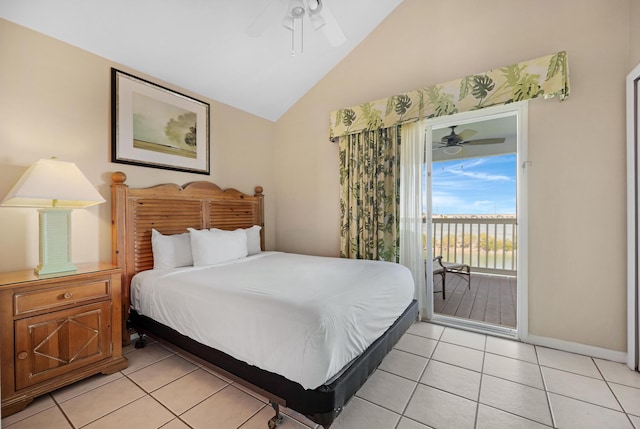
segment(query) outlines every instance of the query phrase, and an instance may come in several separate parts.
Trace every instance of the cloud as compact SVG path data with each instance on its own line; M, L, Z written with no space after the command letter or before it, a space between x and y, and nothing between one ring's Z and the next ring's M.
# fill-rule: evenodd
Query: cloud
M433 212L437 214L511 214L515 213L516 173L515 156L492 157L433 163L432 167L432 185L431 194Z
M482 172L473 172L460 170L456 170L451 173L458 175L468 177L475 179L490 181L511 181L513 180L510 176L495 174L490 174Z

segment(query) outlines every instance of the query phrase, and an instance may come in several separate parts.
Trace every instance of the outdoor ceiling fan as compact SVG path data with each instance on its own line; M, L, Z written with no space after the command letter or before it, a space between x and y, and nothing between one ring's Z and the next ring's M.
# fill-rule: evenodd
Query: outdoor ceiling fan
M260 37L268 27L277 23L292 32L292 54L303 52L304 23L307 16L314 31L321 29L331 46L338 47L346 41L346 37L331 10L324 0L269 0L265 7L256 17L246 30L247 34L252 37Z
M454 132L457 126L450 126L451 133L443 137L440 142L434 142L433 150L442 149L445 154L450 155L455 155L461 151L464 145L483 145L504 143L505 138L492 138L469 140L469 139L478 132L470 129L466 129L459 133Z

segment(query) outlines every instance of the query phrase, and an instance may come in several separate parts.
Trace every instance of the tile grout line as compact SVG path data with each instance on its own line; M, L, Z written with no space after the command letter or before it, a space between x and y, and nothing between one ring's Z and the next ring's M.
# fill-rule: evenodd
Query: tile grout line
M437 347L444 332L445 328L443 328L439 335L437 339L426 337L419 335L415 335L424 338L437 341L433 349L427 358L427 361L425 366L422 370L415 383L412 391L407 402L404 407L396 424L395 428L397 429L401 422L403 418L413 421L420 424L424 424L409 417L405 416L406 411L413 398L418 387L421 384L420 381L424 375L432 361L432 357L434 352ZM418 356L423 357L423 356L397 349L398 350Z
M173 356L177 356L173 351L163 347L163 349L164 349L171 353L171 354L149 363L143 366L132 371L127 371L125 374L124 370L125 371L129 369L129 367L125 368L124 369L120 371L124 376L129 376L127 375L133 374L142 370L150 366L160 362L169 358Z
M17 420L10 424L4 423L5 428L9 428L23 421L43 412L48 410L57 406L54 400L54 404L47 407L35 413L24 417ZM4 418L0 418L0 421L4 422L8 418L16 418L12 416L14 416L25 410L23 410L18 412ZM33 399L35 400L46 396L50 396L53 401L51 393L50 392ZM34 403L32 402L25 406L25 409Z
M539 368L543 383L543 389L546 395L554 427L557 427L557 422L550 400L550 394L552 394L597 407L616 412L628 415L624 408L612 390L608 382L595 362L593 362L602 378L598 378L580 373L538 363L536 366ZM547 385L546 379L542 370L543 368L547 368L551 370L582 377L592 380L603 381L607 386L620 406L622 411L597 403L578 398L565 394L550 391ZM539 362L538 351L538 347L534 346L537 358ZM592 360L594 358L588 357Z
M483 403L480 399L480 395L479 394L478 403L478 410L480 405L482 405L499 411L534 423L539 424L545 427L555 427L552 414L552 426L548 426L548 425L519 414L499 408L495 406ZM483 368L481 375L481 380L480 393L482 386L482 380L485 376L492 377L509 382L541 391L544 391L546 395L546 389L542 389L522 383L501 377L496 376L491 374L485 373ZM484 351L486 356L486 352L487 353L515 360L520 362L529 363L537 366L540 372L540 365L536 363L535 365L531 362L512 358L508 356L498 354ZM549 402L547 402L547 403L549 407ZM487 338L489 337L487 334ZM537 361L537 355L536 358ZM544 386L544 380L543 383Z
M128 380L144 392L146 396L150 397L154 401L161 405L164 408L172 415L177 418L181 421L180 416L175 413L166 406L152 395L152 392L148 392L141 386L128 376L129 374L123 374ZM192 371L178 378L179 379L194 371ZM154 364L151 364L139 369L143 369ZM153 391L155 391L167 385L164 385ZM140 370L135 371L131 373L131 375L135 373ZM164 426L174 419L172 419L171 420L163 425ZM161 361L157 361L156 363ZM117 410L111 411L113 412ZM187 423L183 421L183 423ZM189 426L191 425L186 425Z
M457 346L473 351L478 351L483 352L483 369L479 371L434 358L432 353L431 357L428 357L429 361L435 361L447 365L485 375L509 382L541 391L546 391L544 384L542 388L530 385L521 381L517 381L497 375L486 373L484 371L484 363L486 354L488 353L492 355L519 362L536 366L540 372L541 365L539 363L517 358L503 354L486 351L486 339L490 335L483 334L485 337L485 351L479 349L445 341L439 339L438 344L441 342L445 344ZM406 379L410 381L415 381L387 370L382 369L380 370ZM416 356L425 358L425 356L399 349L396 350ZM433 386L431 386L418 380L418 383L441 390L448 393L451 393ZM555 368L550 368L577 375L583 375L576 373L562 370ZM463 398L468 399L462 396L452 393ZM536 361L538 360L536 356Z
M82 427L85 427L143 398L148 397L165 409L173 416L168 422L164 423L161 427L165 426L175 419L177 419L190 428L192 427L189 425L175 413L152 395L152 392L148 392L141 385L136 382L129 376L151 366L174 356L181 358L194 365L194 369L182 375L174 380L159 387L152 391L154 392L170 384L174 381L178 380L196 371L201 366L179 355L173 351L163 346L156 341L153 341L146 345L155 344L171 352L171 354L155 361L149 363L131 372L126 374L120 371L122 378L125 378L141 390L144 394L143 396L123 405L92 421ZM114 380L94 388L66 400L70 400L83 395L113 382L118 380ZM133 350L126 354L128 355L136 350ZM58 404L58 403L52 395L55 403ZM72 427L76 427L72 423ZM63 409L58 405L61 410ZM214 394L218 392L217 390Z
M240 429L254 417L258 414L264 409L270 405L266 404L263 404L263 406L261 407L255 412L251 415L238 426L237 425L236 429Z
M475 418L473 427L477 428L479 424L479 408L480 404L486 407L532 422L548 427L547 425L515 413L482 403L480 397L485 377L492 377L531 388L544 391L551 419L552 428L556 428L558 423L550 399L550 393L555 395L604 409L621 412L625 415L632 428L640 429L631 419L633 415L627 412L612 388L612 384L635 388L635 387L607 380L593 357L589 357L591 363L595 365L600 378L572 371L581 368L580 366L564 366L573 370L568 370L540 364L540 352L544 349L534 345L533 347L536 363L506 355L487 351L490 336L484 333L484 349L482 350L464 345L448 342L443 339L447 326L441 332L436 339L408 332L409 335L435 341L435 345L428 356L426 356L400 349L393 348L400 352L426 359L426 364L416 380L380 368L375 369L413 383L411 392L401 412L395 411L374 402L358 396L359 399L398 416L396 423L391 427L398 429L401 425L401 420L406 419L424 426L426 423L404 416L420 385L422 385L461 398L469 400L469 398L420 382L433 361L481 374L476 401ZM158 399L154 397L153 393L174 382L181 379L194 372L201 369L223 381L225 386L210 394L206 398L184 411L182 415L223 390L231 386L238 388L209 370L200 364L158 343L159 346L170 351L170 355L143 366L128 374L124 374L120 371L122 377L130 381L143 392L143 396L119 407L100 417L80 426L75 426L64 411L61 405L72 399L77 398L120 379L113 380L61 401L56 400L51 392L47 394L53 401L52 405L35 414L41 413L56 406L73 429L77 429L86 427L114 413L146 396L150 396L153 401L160 404L163 408L167 409L172 417L169 421L160 426L161 429L176 420L191 428L181 417L169 409ZM578 399L568 395L551 392L546 379L543 372L545 368L594 380L601 380L605 382L608 389L613 395L622 411L584 400ZM171 357L176 356L194 365L195 368L167 383L149 392L129 377L132 375L148 367ZM485 368L487 353L505 358L536 365L542 381L542 389L525 383L485 373ZM433 358L435 351L441 343L457 346L468 350L483 351L481 370L477 371ZM245 393L259 400L264 405L236 427L240 429L259 413L269 406L268 404L240 388ZM305 429L310 429L307 424L287 414L288 418ZM23 418L6 427L10 429ZM318 425L314 425L314 429L319 429ZM136 351L130 351L128 354Z
M393 375L408 381L420 384L420 380L414 380L405 376L398 374L395 373L389 370L383 369L378 367L377 369L376 367L376 371L380 371L389 374ZM427 359L427 363L425 366L425 370L431 360L430 358L424 358ZM420 376L421 377L424 372L424 369L423 369Z
M637 427L636 426L620 400L613 390L610 384L609 380L607 380L602 371L595 361L593 357L591 357L591 360L600 374L605 383L606 383L607 387L614 397L628 420L633 428ZM626 386L629 387L631 386Z
M557 428L557 423L556 419L550 399L550 393L548 389L546 380L544 374L542 370L542 364L540 363L540 359L537 346L534 346L534 350L536 357L537 362L538 370L542 379L544 392L545 392L545 396L547 400L547 404L550 414L553 428Z
M157 399L150 394L152 393L147 393L146 396L150 397L153 401L157 402L160 406L167 410L173 417L172 419L171 419L167 422L163 424L158 428L161 428L165 426L177 418L190 428L192 427L185 422L180 418L180 417L161 402Z
M192 426L188 424L178 416L177 417L167 422L158 428L159 429L166 428L172 422L176 420L176 419L182 423L189 429L193 429L193 427Z
M382 409L390 412L401 417L404 415L387 407L376 403L370 400L357 395L357 392L350 400L348 403L354 398L358 398L360 400L368 403Z
M69 401L79 397L90 392L94 391L99 388L106 386L126 376L119 371L122 376L118 378L105 383L91 388L87 390L77 394L69 397L63 400L59 401L55 399L54 393L61 389L72 386L77 383L87 382L92 376L84 379L62 387L49 393L52 399L57 403L62 404ZM93 374L96 375L101 375L99 374ZM114 374L110 374L109 376Z
M184 420L180 417L182 416L207 400L232 385L228 383L225 386L218 390L212 393L203 399L199 401L179 414L174 413L170 410L177 417L182 421Z
M74 429L79 429L87 426L123 408L144 397L144 395L110 411L109 412L90 421L83 425L77 426L71 421L67 414L62 407L62 404L96 390L99 388L103 387L120 380L122 378L128 378L124 373L122 377L91 389L87 390L87 391L72 397L64 401L58 402L52 394L49 394L54 402ZM136 385L136 386L140 388L145 395L148 393L143 389Z
M486 353L487 337L485 334L484 343L484 347L482 359L482 363L480 375L480 381L478 386L478 390L476 400L476 409L474 423L474 428L477 428L478 424L479 409L480 403L480 397L482 389L482 383L484 375L484 368L486 360Z
M553 392L548 392L557 396L573 400L582 403L590 405L607 410L617 412L617 413L628 414L621 406L622 410L623 411L606 406L596 403L580 399L564 394Z
M597 370L601 374L602 378L598 378L580 373L546 365L539 364L539 366L541 373L543 368L546 368L551 370L586 378L592 380L604 382L608 389L613 395L621 410L615 409L608 406L582 399L566 394L555 392L548 390L544 376L544 373L542 373L543 376L544 390L549 393L566 398L613 411L620 412L624 414L628 414L619 400L611 388L611 383L635 389L634 387L620 384L621 383L610 382L604 378L604 376L596 365ZM592 359L594 358L588 357Z
M171 355L164 358L143 367L139 369L128 374L122 374L124 378L128 380L137 387L144 393L144 396L138 398L133 401L126 404L95 420L87 425L92 423L105 417L147 396L152 400L156 402L168 411L175 418L180 418L173 411L169 409L152 395L151 392L148 392L141 386L128 376L131 374L133 374L139 371L172 356ZM164 426L174 419L173 418L169 421L161 426ZM178 378L178 379L183 377L188 374L184 374L184 375ZM155 390L157 390L165 386L162 386Z
M403 417L413 421L417 421L405 416L405 413L407 409L409 404L413 398L421 379L428 367L431 361L432 351L429 357L426 357L427 363L421 372L419 376L417 381L406 378L407 377L400 376L389 371L381 370L382 371L402 378L410 381L414 383L414 385L411 394L410 394L406 404L404 405L403 410L399 413L381 405L373 402L365 398L357 396L357 392L353 395L362 400L389 411L400 416L393 429L397 429ZM419 355L399 349L395 349L412 355L422 357L424 358L426 356ZM439 340L434 340L436 341L436 345L433 350L436 348L439 343ZM422 338L426 338L419 335L415 335ZM376 372L377 370L380 368L376 368ZM417 422L421 424L421 422Z
M555 426L550 426L546 424L528 417L523 416L510 411L505 410L498 408L495 406L479 402L479 405L484 405L482 406L487 407L512 416L534 423L538 425L544 426L546 428L555 428Z
M69 417L64 411L58 402L51 393L48 393L48 396L50 396L58 410L62 413L64 417L68 422L71 427L75 429L76 427L72 422Z
M416 381L414 381L415 384L409 397L409 399L405 405L402 411L401 416L404 416L409 404L413 398L418 387L421 384L420 381L424 375L432 361L431 357L433 353L432 351L431 356L427 358L427 362L425 366L422 370ZM436 345L436 346L436 348L439 341L439 339Z
M262 403L261 407L238 426L238 429L245 424L258 413L270 405L269 404L245 390L235 386L233 382L227 382L218 375L210 371L198 362L194 362L186 356L182 355L176 350L162 346L173 354L140 368L128 374L124 374L129 380L145 392L146 395L151 397L155 401L170 412L173 416L190 427L181 417L181 416L230 386L232 386ZM179 415L174 412L166 406L158 399L153 396L153 393L186 376L198 370L199 368L224 382L225 386L208 395L204 398L185 410ZM136 373L141 370L159 362L172 356L176 356L194 365L194 369L167 383L157 388L150 392L148 392L141 386L129 377L128 375ZM299 421L293 417L281 412L289 418L299 423L306 428L310 427L304 423ZM168 421L163 426L169 423Z
M427 384L420 381L430 365L433 361L446 364L478 373L482 376L482 371L479 372L447 363L436 360L429 356L427 364L423 370L417 381L406 379L415 383L415 385L411 395L400 416L398 424L403 417L410 420L418 423L424 426L424 423L406 416L405 413L419 385L423 385L430 388L434 389L459 398L475 402L476 408L476 421L473 423L475 428L477 420L477 415L479 408L480 401L479 403L480 386L478 390L478 395L476 400L472 400L464 396L433 386ZM434 351L441 342L448 344L459 345L457 344L449 343L441 339L444 334L444 328L437 342ZM358 398L397 414L396 412L385 407L361 397ZM464 346L461 346L473 350L480 351L480 350ZM403 377L388 371L384 371L397 376ZM486 334L485 336L485 349L486 347ZM484 363L484 352L483 350L483 365ZM433 356L433 351L430 355Z

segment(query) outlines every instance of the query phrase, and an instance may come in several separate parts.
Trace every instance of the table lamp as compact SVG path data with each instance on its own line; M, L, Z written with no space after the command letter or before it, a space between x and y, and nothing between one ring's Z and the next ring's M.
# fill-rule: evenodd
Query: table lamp
M75 208L84 208L106 202L74 163L59 161L55 159L40 159L32 165L28 169L2 201L0 205L7 207L30 207L39 208L39 264L35 269L35 273L42 276L64 272L76 271L76 267L71 261L71 210Z

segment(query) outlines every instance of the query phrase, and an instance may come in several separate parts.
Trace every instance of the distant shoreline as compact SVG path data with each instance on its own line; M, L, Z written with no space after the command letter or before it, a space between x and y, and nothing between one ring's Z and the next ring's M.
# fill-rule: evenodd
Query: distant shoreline
M133 141L133 147L139 149L147 150L160 153L172 155L180 156L193 159L197 159L197 153L195 149L192 151L151 142L147 142L135 139Z
M440 218L438 219L445 218L449 219L466 218L478 218L482 219L491 218L507 218L509 219L518 217L514 214L433 214L431 218Z

